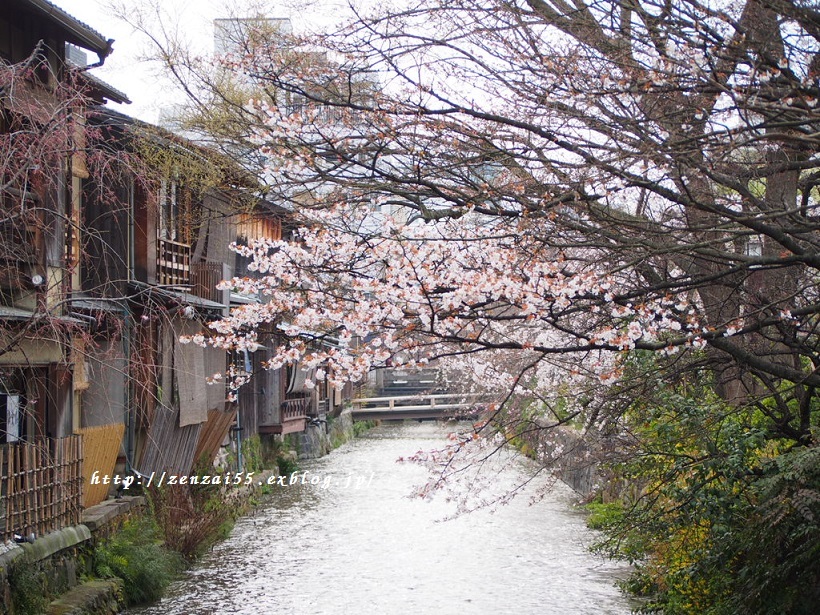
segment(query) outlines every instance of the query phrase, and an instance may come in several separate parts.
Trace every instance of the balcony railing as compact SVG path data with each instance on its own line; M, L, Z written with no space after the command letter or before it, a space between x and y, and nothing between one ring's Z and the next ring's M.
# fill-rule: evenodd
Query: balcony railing
M191 245L164 239L158 239L157 250L157 283L163 285L178 286L190 284L191 280Z
M310 407L311 401L311 397L304 397L284 401L281 407L282 421L299 418L307 417Z
M191 266L191 275L192 293L199 297L215 302L219 302L221 298L221 291L216 290L216 285L223 280L223 271L221 263L197 263Z
M259 432L264 433L285 434L303 431L306 427L311 401L311 397L301 397L284 401L280 407L280 422L270 425L259 425Z

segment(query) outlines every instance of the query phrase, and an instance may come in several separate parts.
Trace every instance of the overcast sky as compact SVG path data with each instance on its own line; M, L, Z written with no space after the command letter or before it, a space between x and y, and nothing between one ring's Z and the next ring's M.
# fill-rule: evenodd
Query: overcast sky
M116 16L111 8L112 0L50 0L55 4L106 37L114 39L114 51L102 67L94 70L94 74L127 95L133 102L129 105L110 105L123 113L153 123L157 122L159 111L175 102L174 96L149 64L143 61L148 49L147 41ZM162 7L174 16L165 23L173 28L176 20L182 37L205 50L212 50L213 31L212 20L236 15L245 16L255 13L250 7L261 4L252 0L162 0ZM305 28L342 15L344 0L280 0L269 5L276 7L263 12L270 17L292 17L296 28ZM130 0L128 6L138 6L139 0ZM92 53L89 62L94 62L98 59Z

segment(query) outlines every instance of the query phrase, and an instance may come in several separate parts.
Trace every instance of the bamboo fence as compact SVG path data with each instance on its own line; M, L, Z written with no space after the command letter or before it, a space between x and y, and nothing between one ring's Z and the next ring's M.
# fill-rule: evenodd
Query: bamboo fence
M80 520L83 482L82 475L83 440L81 435L73 435L65 438L13 443L0 446L0 529L3 541L12 540L16 534L26 537L30 535L41 536L60 528L78 524Z
M104 484L101 479L97 484L90 484L94 471L98 472L98 477L113 475L116 462L121 446L125 427L123 423L105 425L85 428L76 431L83 436L84 457L83 462L83 477L84 485L82 506L86 508L98 504L107 498L111 484Z

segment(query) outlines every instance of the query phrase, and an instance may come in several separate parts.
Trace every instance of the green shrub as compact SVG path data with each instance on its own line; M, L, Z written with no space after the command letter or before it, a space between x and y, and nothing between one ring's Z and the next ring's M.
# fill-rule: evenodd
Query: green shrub
M10 568L8 575L8 582L10 587L13 612L18 615L38 615L46 610L47 600L44 594L44 589L41 577L38 570L33 565L17 563Z
M261 472L264 468L263 454L260 437L259 435L254 435L250 437L242 440L242 448L243 472Z
M96 549L94 567L96 575L105 578L119 578L123 580L126 602L130 605L142 604L158 600L168 585L183 568L184 563L180 555L165 548L160 544L161 536L156 522L150 517L143 517L137 520L126 521L119 532L103 543Z
M610 528L621 521L623 517L623 505L619 502L611 502L607 503L597 502L591 502L584 507L589 514L586 521L589 528L596 530L604 530Z
M297 472L299 468L297 461L289 457L284 456L280 456L276 458L276 463L279 470L279 475L289 475L294 472Z
M373 420L367 420L363 421L357 421L353 423L353 432L354 436L358 437L365 433L376 426L377 422Z

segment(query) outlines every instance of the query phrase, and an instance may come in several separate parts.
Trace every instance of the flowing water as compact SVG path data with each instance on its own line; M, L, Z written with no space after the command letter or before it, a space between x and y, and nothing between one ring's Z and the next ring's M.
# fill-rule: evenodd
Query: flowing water
M630 613L629 604L613 585L626 571L624 567L590 554L586 547L594 537L585 527L583 515L572 508L572 494L560 484L540 501L523 494L493 511L482 510L442 521L453 512L453 505L438 497L430 501L407 496L427 476L422 468L395 459L442 445L447 427L431 422L379 427L322 459L300 466L307 483L277 488L254 515L239 520L229 539L219 545L180 581L173 584L161 603L132 612L142 615L159 614L287 613L292 614L444 614L589 615ZM513 484L528 475L524 461L503 471L491 480Z

